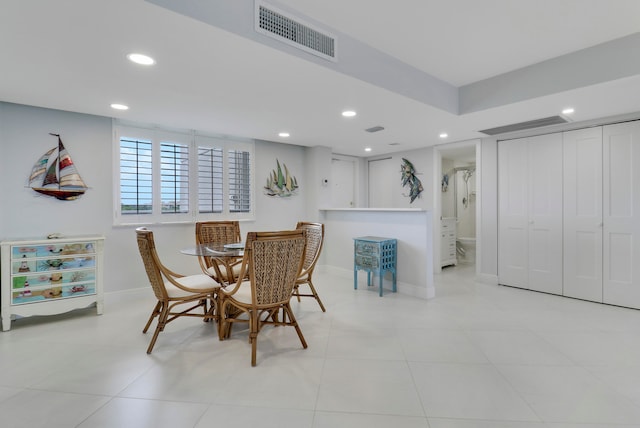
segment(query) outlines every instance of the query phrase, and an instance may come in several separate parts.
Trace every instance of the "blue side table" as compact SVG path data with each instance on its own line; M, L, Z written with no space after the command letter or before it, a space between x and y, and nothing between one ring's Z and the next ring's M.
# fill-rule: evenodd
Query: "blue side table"
M363 270L367 271L367 285L371 287L371 272L377 273L379 280L379 295L383 296L383 276L386 271L391 271L393 279L392 291L397 292L396 281L397 240L395 239L372 236L365 236L363 237L354 238L354 289L357 289L357 280L358 270Z

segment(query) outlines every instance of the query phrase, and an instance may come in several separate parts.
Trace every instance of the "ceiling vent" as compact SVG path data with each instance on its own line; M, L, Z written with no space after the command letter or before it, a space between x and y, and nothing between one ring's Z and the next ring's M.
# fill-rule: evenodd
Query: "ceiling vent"
M365 129L365 131L371 133L378 132L384 130L384 127L380 126L376 126L369 128Z
M566 123L569 123L564 117L558 115L549 117L508 125L487 129L478 131L491 136L518 131L555 125Z
M303 22L298 18L288 13L278 9L262 1L256 0L255 19L255 28L257 32L278 40L328 60L337 61L336 54L336 39L329 33L325 31L320 31L308 24Z

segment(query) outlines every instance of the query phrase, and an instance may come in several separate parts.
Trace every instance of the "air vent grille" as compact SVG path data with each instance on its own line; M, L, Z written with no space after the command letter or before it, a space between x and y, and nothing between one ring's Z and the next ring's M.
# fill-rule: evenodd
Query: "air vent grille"
M274 10L276 9L260 2L256 2L256 31L302 49L308 52L332 61L336 61L336 39L329 34L321 32L302 22L291 16L287 16L285 12Z
M506 133L554 125L568 123L568 121L562 116L558 115L524 122L513 124L482 130L478 131L491 136Z

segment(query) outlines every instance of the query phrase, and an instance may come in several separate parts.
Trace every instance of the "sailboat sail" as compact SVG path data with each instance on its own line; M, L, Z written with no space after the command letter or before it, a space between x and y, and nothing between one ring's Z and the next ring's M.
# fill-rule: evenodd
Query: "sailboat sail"
M51 155L57 149L54 147L45 153L35 164L33 168L29 179L30 185L32 188L34 183L41 179L42 175L46 172L47 168L47 164Z
M63 200L71 200L76 199L86 191L87 187L78 173L70 156L63 144L59 134L49 134L58 137L58 146L53 148L45 153L35 164L30 175L30 187L37 192Z

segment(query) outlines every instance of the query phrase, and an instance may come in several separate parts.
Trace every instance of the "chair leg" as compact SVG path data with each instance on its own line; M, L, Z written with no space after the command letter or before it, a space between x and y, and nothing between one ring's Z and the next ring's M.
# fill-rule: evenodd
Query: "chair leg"
M310 288L313 295L317 301L321 308L323 312L326 312L326 310L310 278L309 279L308 284Z
M213 315L213 307L212 305L210 309L208 303L209 299L203 299L199 302L203 307L203 322L207 322L210 320Z
M283 304L283 309L286 314L289 318L289 322L287 324L295 327L296 331L301 342L304 349L305 347L305 350L308 346L304 337L291 308L288 302L284 306Z
M207 322L210 320L214 320L214 322L218 320L219 316L218 312L217 311L217 299L215 295L215 294L208 299L209 303L209 307L207 311L206 307L207 309L207 302L206 300L204 304L205 306L205 312L204 321Z
M143 333L146 333L152 322L154 318L160 314L161 310L162 302L158 301L151 314L143 330Z
M224 301L218 297L217 307L218 315L218 336L220 341L225 340L225 335L226 323L227 323L224 310Z
M147 350L147 354L151 354L153 348L160 332L164 330L169 313L169 309L168 305L164 305L158 317L157 325L150 343Z
M251 365L256 367L257 345L257 338L259 331L259 315L256 310L250 312L250 329L249 336L252 350L251 351Z
M299 289L299 285L297 284L294 285L293 294L294 296L298 296L297 297L298 302L301 302L300 294Z

